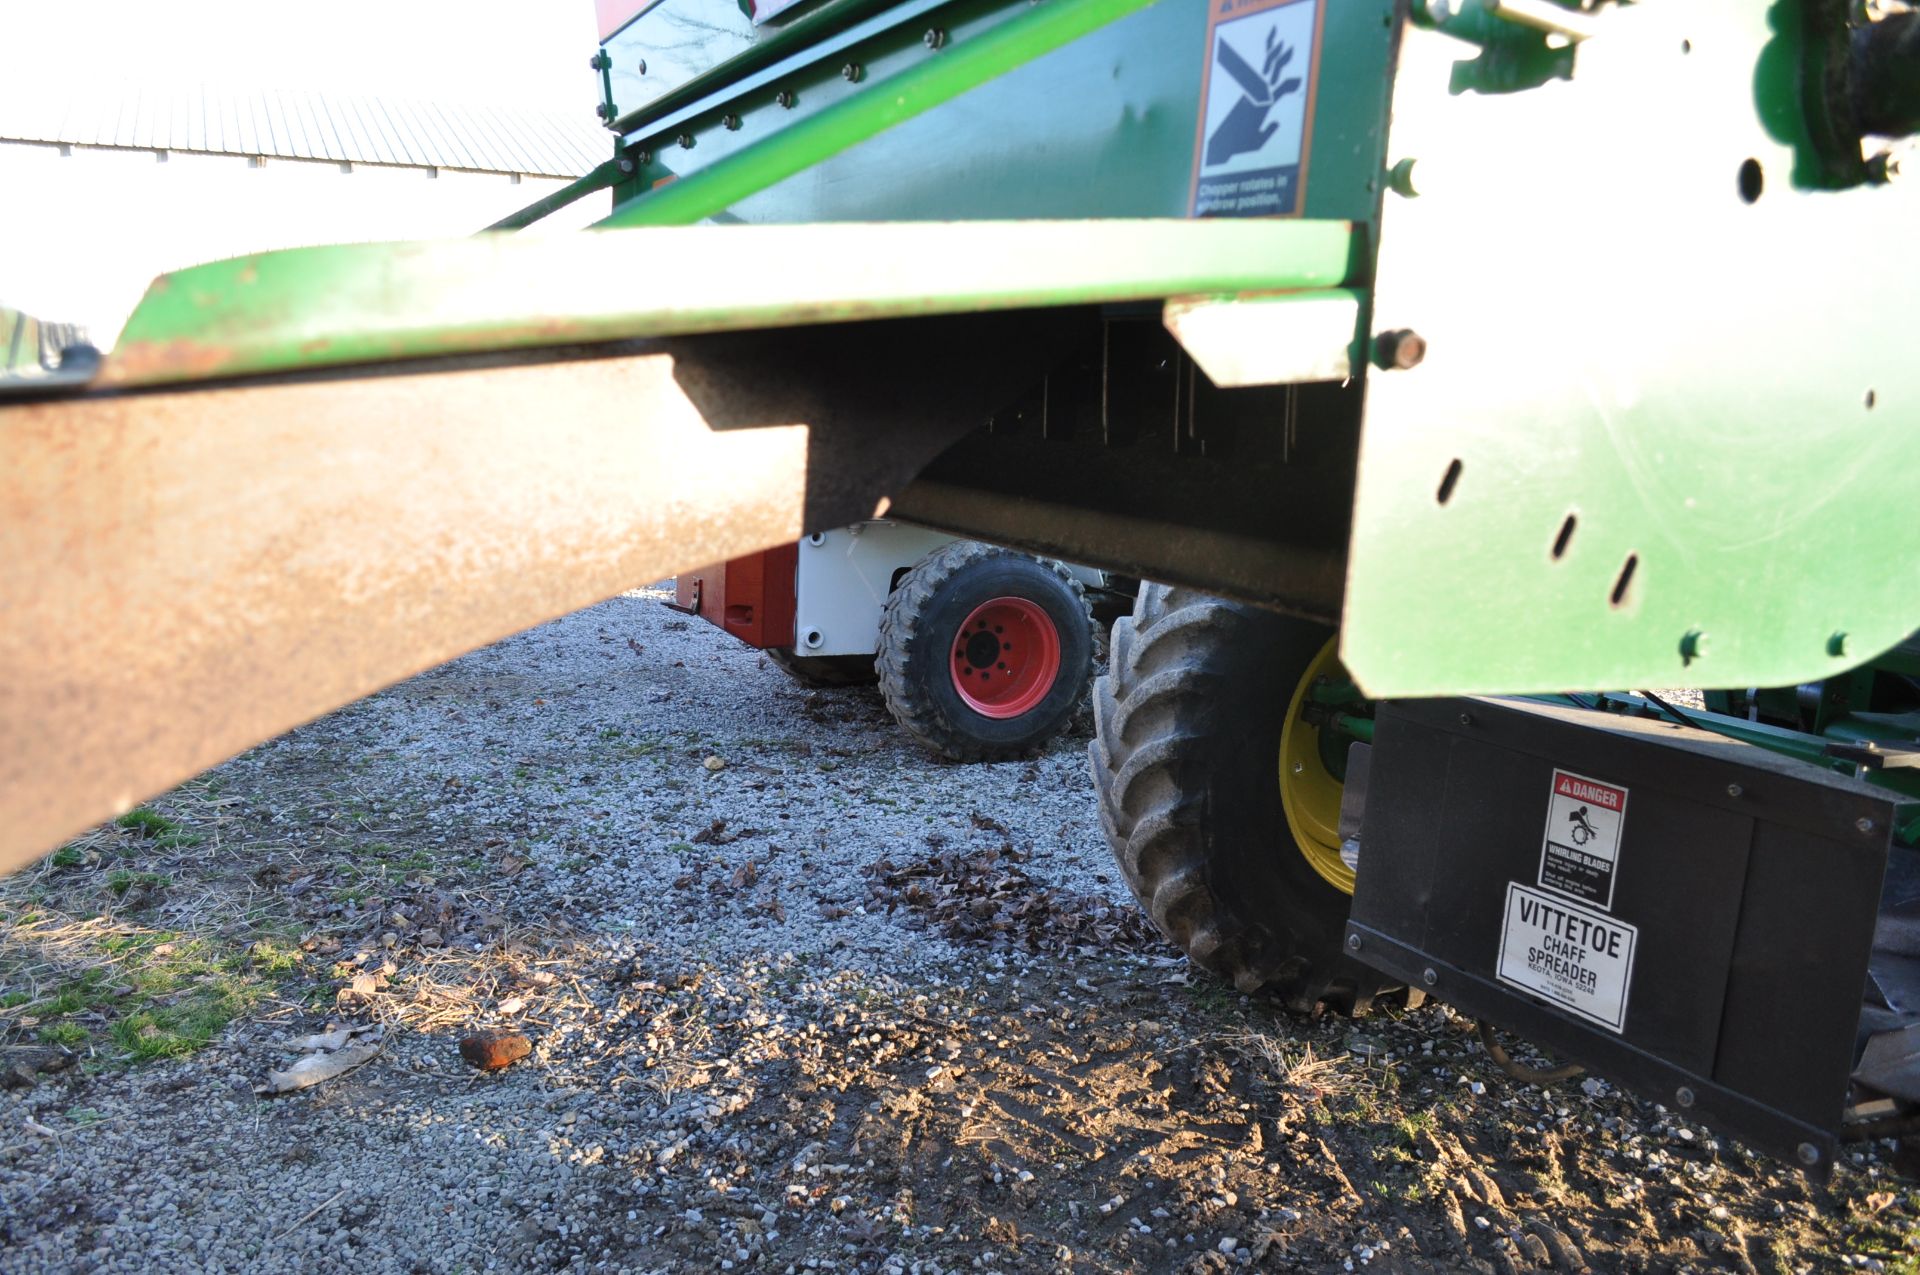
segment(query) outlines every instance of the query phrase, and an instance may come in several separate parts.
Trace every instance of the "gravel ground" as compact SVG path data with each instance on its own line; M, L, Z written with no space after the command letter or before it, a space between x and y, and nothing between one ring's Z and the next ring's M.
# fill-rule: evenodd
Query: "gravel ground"
M1544 1090L1506 1081L1444 1005L1349 1021L1294 1019L1195 973L1144 925L1110 870L1087 785L1083 733L1030 762L960 767L928 759L894 728L872 690L802 691L753 652L660 606L658 588L629 594L458 660L251 751L0 887L0 1039L25 1075L0 1101L0 1270L544 1270L1352 1270L1920 1270L1920 1188L1891 1164L1891 1145L1860 1148L1825 1188L1591 1078ZM337 1026L362 1027L379 1052L358 1069L286 1097L255 1096L266 1073L301 1056L291 1039ZM480 1028L525 1033L533 1052L500 1072L474 1071L455 1044Z

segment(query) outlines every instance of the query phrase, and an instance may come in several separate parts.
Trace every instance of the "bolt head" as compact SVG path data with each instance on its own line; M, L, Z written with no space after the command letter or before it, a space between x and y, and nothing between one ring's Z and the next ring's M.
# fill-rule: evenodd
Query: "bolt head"
M1856 829L1863 834L1869 834L1873 832L1876 826L1875 821L1867 817L1862 817L1856 820L1855 825Z
M741 120L738 115L729 113L722 117L722 121L723 127L730 131L737 131L741 126Z
M1362 936L1357 934L1350 934L1347 939L1347 946L1349 950L1357 952L1361 950L1364 945Z
M684 149L691 149L695 144L695 140L692 134L687 133L683 133L678 136L677 141L678 145Z
M1696 1100L1695 1092L1688 1086L1679 1086L1675 1092L1675 1100L1677 1105L1683 1108L1689 1108L1693 1106Z
M1470 713L1459 713L1458 722L1460 726L1467 727L1473 725L1473 719Z
M1376 339L1376 364L1384 370L1409 370L1419 365L1426 358L1427 344L1424 338L1410 329L1400 329L1382 333Z
M596 109L597 116L604 120L611 121L614 116L614 108L611 103L601 102Z
M1395 193L1406 198L1417 198L1421 193L1417 177L1417 161L1413 158L1405 158L1396 162L1388 172L1388 187Z
M861 77L862 69L858 63L850 62L843 65L842 72L843 78L850 82L857 82Z
M1438 975L1436 970L1432 967L1428 967L1423 970L1422 976L1422 980L1425 985L1430 987L1436 985L1438 980Z
M776 103L781 107L787 109L791 109L795 103L795 97L790 91L782 90L776 94Z
M923 36L923 42L928 48L937 49L943 47L946 40L946 32L940 28L934 27L928 29Z
M1732 798L1738 798L1742 796L1744 792L1743 787L1737 783L1731 783L1727 785L1727 795Z
M637 73L641 75L646 75L648 68L645 59L639 59L636 65Z
M1812 1166L1818 1163L1821 1157L1819 1149L1809 1142L1804 1142L1798 1145L1796 1154L1801 1163L1808 1166Z
M617 162L617 168L623 173L632 174L635 170L636 166L634 160L630 158L622 157Z

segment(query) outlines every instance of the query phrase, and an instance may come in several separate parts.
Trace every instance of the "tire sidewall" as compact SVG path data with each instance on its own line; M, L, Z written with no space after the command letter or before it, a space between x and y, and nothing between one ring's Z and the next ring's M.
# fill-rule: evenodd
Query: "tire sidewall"
M1352 900L1316 872L1296 843L1283 806L1280 775L1280 742L1288 709L1300 678L1333 634L1331 629L1306 621L1265 614L1253 616L1252 632L1219 652L1223 685L1239 689L1217 697L1205 735L1212 755L1208 766L1206 835L1211 843L1207 857L1214 893L1249 925L1265 928L1263 917L1276 917L1310 949L1338 948Z

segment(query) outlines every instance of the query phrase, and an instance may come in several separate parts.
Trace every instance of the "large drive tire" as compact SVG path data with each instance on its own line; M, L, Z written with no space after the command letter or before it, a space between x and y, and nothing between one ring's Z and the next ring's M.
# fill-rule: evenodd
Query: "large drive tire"
M889 597L881 625L877 665L881 690L896 721L926 747L959 761L997 760L1030 755L1067 726L1086 693L1092 674L1093 624L1082 586L1060 567L1017 553L974 542L957 541L934 551L909 570Z
M873 684L877 676L873 656L858 655L802 656L787 648L768 648L764 652L772 662L801 685L820 689L849 687Z
M1324 844L1317 870L1283 804L1280 768L1283 728L1308 674L1332 660L1329 628L1232 603L1190 589L1143 584L1133 616L1120 619L1112 630L1109 672L1094 687L1095 738L1090 750L1103 827L1119 869L1158 927L1197 963L1249 993L1267 988L1302 1012L1322 1005L1357 1014L1389 986L1383 976L1346 956L1341 943L1351 897L1329 881Z

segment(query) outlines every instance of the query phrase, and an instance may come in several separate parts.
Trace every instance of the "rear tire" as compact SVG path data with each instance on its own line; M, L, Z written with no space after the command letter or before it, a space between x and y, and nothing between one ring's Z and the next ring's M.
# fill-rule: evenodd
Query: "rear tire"
M1025 555L970 541L956 541L929 554L904 575L888 599L881 626L877 665L881 690L896 721L925 746L950 759L964 761L999 760L1031 755L1066 727L1085 696L1092 676L1093 623L1081 584L1059 567Z
M1120 871L1157 926L1194 961L1248 993L1269 989L1299 1011L1322 1005L1357 1014L1391 986L1383 975L1347 957L1341 944L1351 899L1316 872L1294 839L1283 805L1279 772L1281 733L1296 688L1333 633L1324 626L1233 603L1193 590L1145 583L1132 616L1119 619L1112 631L1109 671L1094 686L1095 739L1089 748L1103 827Z
M802 656L787 648L768 648L764 652L774 664L803 686L819 689L852 687L872 684L877 678L873 657L862 655Z

